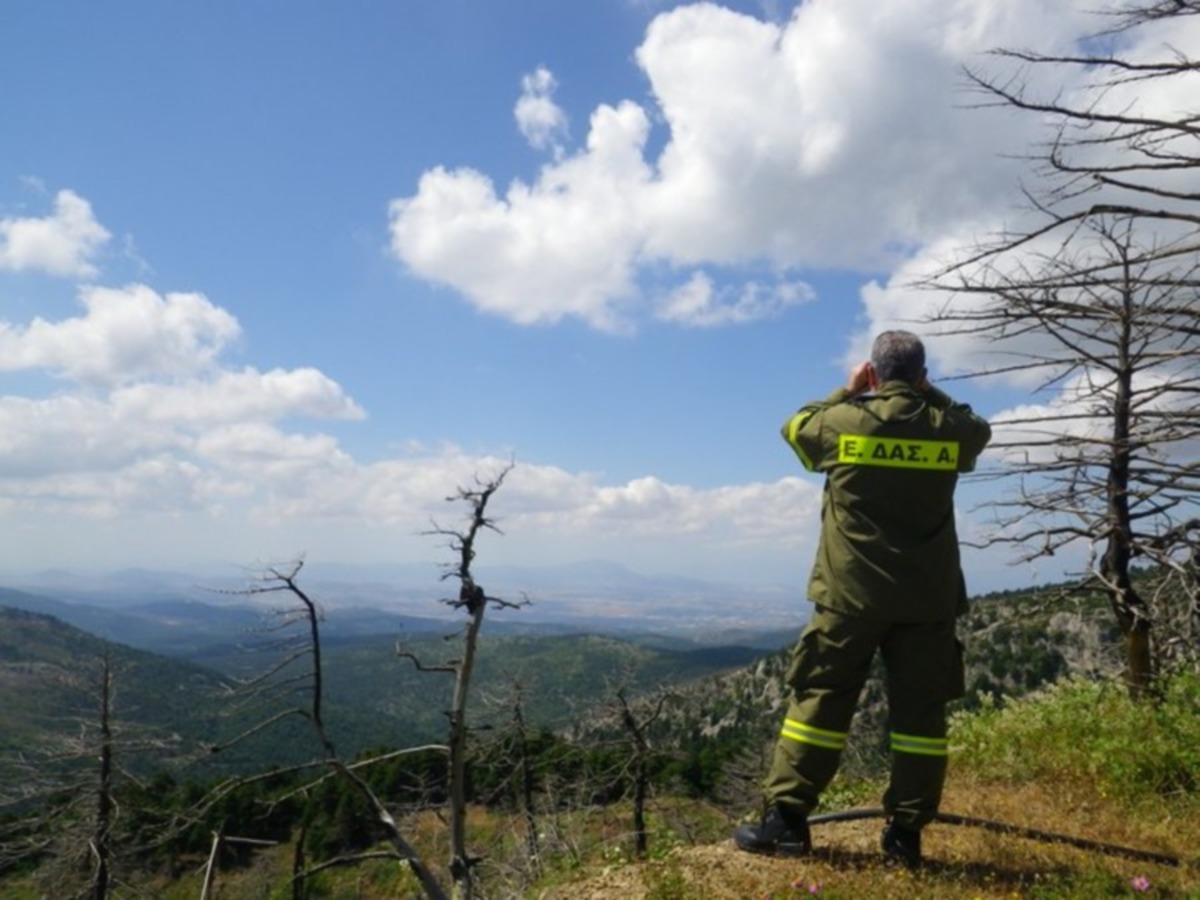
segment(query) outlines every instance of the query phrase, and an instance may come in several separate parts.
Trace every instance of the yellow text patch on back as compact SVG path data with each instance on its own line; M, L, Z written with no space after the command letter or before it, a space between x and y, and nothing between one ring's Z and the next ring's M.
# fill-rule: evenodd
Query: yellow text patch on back
M846 434L839 436L838 463L916 469L953 471L957 469L959 445L956 441L911 440L859 435Z

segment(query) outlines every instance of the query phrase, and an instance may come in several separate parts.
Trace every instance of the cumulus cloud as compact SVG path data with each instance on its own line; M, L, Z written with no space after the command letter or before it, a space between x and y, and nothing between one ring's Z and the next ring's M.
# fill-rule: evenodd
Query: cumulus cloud
M1110 376L1083 370L1063 379L1042 401L1017 404L992 415L993 439L986 453L992 459L1019 465L1060 462L1075 455L1080 459L1103 457L1112 441L1116 384ZM1136 397L1136 418L1131 427L1131 437L1138 445L1137 454L1162 459L1195 460L1200 443L1187 423L1193 410L1192 398L1198 378L1187 362L1173 362L1136 373L1130 384ZM1174 428L1172 420L1182 425Z
M46 399L0 396L0 476L11 490L15 480L86 471L108 473L129 465L142 456L152 456L180 445L179 437L136 421L119 421L108 404L96 397L61 395Z
M120 419L170 423L191 428L209 427L248 420L273 421L286 417L357 420L365 417L365 413L336 382L316 369L306 367L292 370L277 369L263 373L251 368L235 371L225 370L208 379L192 379L171 384L145 383L122 388L111 394L114 412Z
M96 272L94 258L110 237L110 233L95 220L89 202L70 190L62 190L56 195L53 212L44 218L0 218L0 271L40 271L59 276L92 277Z
M645 476L620 484L603 484L591 473L573 473L553 465L519 462L507 478L498 511L506 531L518 534L526 541L574 539L580 543L637 537L652 540L686 539L779 545L789 534L811 536L802 525L818 521L821 485L809 479L785 478L773 483L759 483L702 489ZM476 477L489 477L510 463L501 457L469 455L455 446L363 465L332 452L306 452L312 448L300 442L282 464L274 451L267 465L256 463L245 473L267 489L255 513L266 520L343 520L419 529L450 514L442 499L451 485L471 485ZM223 458L234 459L234 451L223 450Z
M0 396L0 502L71 508L84 514L109 515L119 510L186 509L256 494L260 484L345 463L335 440L325 435L285 434L274 425L284 420L363 419L364 412L333 379L311 367L265 371L230 367L223 357L241 335L237 318L199 293L160 293L143 284L122 287L85 286L78 292L82 314L54 320L37 316L28 322L0 321L0 371L54 376L63 386L50 396ZM36 236L57 233L53 227L39 231L24 221L8 224L6 252L27 264L36 258ZM64 191L57 219L67 222L93 221L87 201ZM60 274L79 274L79 267L63 265Z
M96 449L60 457L31 471L0 470L0 504L10 510L52 511L71 517L134 517L162 512L178 518L199 515L214 521L229 516L265 527L347 527L357 533L381 528L405 541L439 522L456 525L461 511L444 503L448 490L500 471L510 460L497 456L469 454L452 445L367 463L356 461L329 435L288 432L263 423L243 422L183 436L176 432L173 445L155 451L142 434L99 458ZM603 482L591 473L570 472L554 465L517 462L494 509L506 534L520 547L572 545L579 554L627 547L632 536L645 548L674 546L689 549L769 551L811 544L819 518L820 484L811 479L784 478L775 482L728 485L703 489L646 476L615 484Z
M519 129L531 146L540 150L551 150L557 158L562 156L564 142L568 133L568 119L564 110L554 102L553 97L558 84L552 73L544 67L540 67L522 78L522 93L514 109L514 115Z
M917 244L887 278L863 287L864 327L851 343L848 359L862 359L872 334L889 327L918 327L929 336L929 351L935 367L945 375L1011 366L990 381L1025 389L1039 386L1054 372L1047 369L1020 368L1021 362L1075 358L1078 354L1056 342L1046 329L1027 329L1000 337L996 330L967 332L948 322L929 322L939 314L970 315L989 300L984 296L914 288L950 264L971 258L981 246L993 245L999 236L1028 232L1048 223L1039 211L1008 202L981 206L975 217L945 222L935 235ZM1020 86L1030 101L1043 100L1135 118L1183 120L1194 110L1195 82L1189 77L1150 81L1138 79L1116 84L1098 77L1094 67L1047 66L1021 69L1016 75L992 67L997 82ZM1113 238L1086 224L1067 235L1055 232L1024 242L1018 251L962 267L959 274L973 285L1022 279L1022 274L1066 263L1081 270L1113 263ZM1132 62L1149 63L1176 57L1194 58L1200 51L1200 22L1194 17L1174 17L1121 36L1121 55ZM1141 173L1165 192L1150 204L1156 210L1192 205L1169 195L1170 190L1194 197L1200 182L1194 167L1166 168L1157 174ZM1164 249L1194 244L1195 229L1179 222L1138 222L1134 245ZM1129 162L1127 150L1117 141L1095 141L1070 150L1072 165L1116 166ZM1119 188L1105 187L1103 192L1083 191L1072 201L1086 207L1099 202L1146 204L1146 197L1133 197ZM1041 125L1038 115L1019 114L1007 119L1020 131ZM1188 264L1186 259L1161 263L1158 275L1170 281L1166 269ZM988 120L976 110L968 112L971 127ZM1070 388L1064 383L1064 395L1052 403L1073 404ZM1035 191L1042 185L1031 175L1022 186ZM1079 30L1095 29L1099 23L1088 19ZM1170 154L1173 150L1168 142L1154 152ZM1090 305L1095 300L1080 292L1079 302ZM1084 334L1079 341L1086 349L1090 339ZM1022 46L1012 39L997 44Z
M815 293L809 284L801 282L783 282L772 285L764 285L753 281L745 283L739 288L716 285L711 277L703 273L695 273L690 280L670 293L658 308L657 317L662 320L695 327L711 327L732 324L749 323L779 316L790 307L815 299Z
M0 507L18 517L96 518L120 521L159 516L188 528L196 520L250 522L265 526L386 528L413 535L449 514L443 499L450 488L503 469L510 462L502 457L466 453L457 447L419 448L369 463L356 460L333 435L297 424L304 421L364 419L365 413L334 379L311 367L262 371L249 366L231 367L224 356L241 334L236 318L199 293L160 293L144 284L120 288L86 287L79 292L82 314L57 320L0 321L0 370L55 375L66 387L49 396L0 396ZM547 464L520 463L509 478L504 494L505 521L528 542L569 540L581 547L615 546L633 534L651 541L693 540L723 546L785 543L796 510L819 505L818 487L798 480L699 489L647 476L616 484ZM782 282L768 289L748 288L744 296L718 300L715 293L685 314L693 319L756 315L755 310L792 302L804 291ZM579 161L602 179L604 153Z
M305 446L310 456L321 455L327 464L342 457L335 441L322 435L291 439L270 424L285 418L332 419L360 419L365 414L329 377L310 369L261 373L248 369L238 372L223 372L210 379L191 379L176 383L148 383L119 388L104 396L64 394L48 398L0 397L0 480L88 472L107 476L168 452L187 462L207 461L240 476L247 474L246 461L273 455L285 461L295 458L297 446Z
M893 265L955 224L995 208L1014 186L1014 163L1002 151L1025 147L1030 132L991 111L965 111L960 66L999 44L1059 49L1079 28L1080 11L1035 0L994 0L949 5L931 0L812 0L797 6L790 20L777 24L711 4L683 6L656 16L635 56L653 92L653 109L628 101L600 107L592 117L586 145L544 167L532 184L517 179L501 197L486 174L474 169L432 169L421 178L415 193L391 204L392 251L415 275L452 288L479 308L523 324L548 323L573 315L599 328L628 327L647 311L640 275L675 270L682 301L694 296L696 266L766 263L785 273L816 265L879 270ZM551 73L541 70L525 84L527 136L557 121ZM652 119L666 131L661 151L651 159L647 137Z
M650 126L644 110L632 103L600 108L592 117L587 151L548 168L535 186L516 182L499 198L490 179L478 171L435 169L423 175L416 195L391 202L391 249L417 274L432 281L448 284L463 292L482 309L524 324L548 324L573 315L600 329L619 330L625 325L622 308L634 292L633 263L638 241L638 191L630 188L650 178L641 153Z
M143 284L122 288L87 287L80 294L86 314L54 323L38 318L25 327L0 322L0 370L46 369L74 381L111 384L158 376L182 376L209 367L220 352L240 334L237 320L199 294L173 293L162 296Z

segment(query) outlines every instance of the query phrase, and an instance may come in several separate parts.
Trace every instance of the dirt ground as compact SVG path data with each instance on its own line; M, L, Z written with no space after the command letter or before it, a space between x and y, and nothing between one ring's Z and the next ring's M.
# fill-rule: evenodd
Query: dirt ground
M1176 857L1186 862L1180 867L1136 860L969 827L935 823L924 832L925 866L918 872L884 864L877 845L883 822L877 818L813 826L814 855L803 859L776 859L739 852L730 839L714 845L679 848L662 859L604 869L540 894L541 900L684 900L742 900L766 898L973 898L1137 896L1200 898L1200 821L1179 819L1137 824L1077 788L1049 797L1043 789L1013 787L984 791L978 788L949 792L942 810Z

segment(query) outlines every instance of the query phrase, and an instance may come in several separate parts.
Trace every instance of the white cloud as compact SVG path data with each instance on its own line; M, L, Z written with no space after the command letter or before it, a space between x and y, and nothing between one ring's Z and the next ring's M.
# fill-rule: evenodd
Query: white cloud
M939 313L968 314L990 301L985 296L918 289L914 285L996 241L998 236L1016 234L1047 224L1045 216L1026 207L1017 207L1018 195L1005 203L982 206L974 218L945 221L937 232L920 243L883 283L873 282L862 289L865 326L851 341L847 360L863 359L872 334L890 327L911 327L927 335L931 357L942 374L954 374L1021 364L1032 359L1056 360L1075 356L1042 328L1014 330L1002 338L995 329L966 331L949 322L930 324L927 320ZM1194 76L1111 85L1092 67L1050 66L1024 67L1014 74L1000 61L989 64L988 70L997 82L1026 92L1031 101L1044 100L1128 116L1173 119L1191 115L1195 97ZM1023 243L1019 251L964 267L959 274L975 285L997 282L1064 261L1081 268L1113 262L1111 243L1084 224L1069 236L1055 232ZM1194 59L1200 52L1200 19L1180 16L1121 37L1121 55L1137 62L1172 60L1177 52ZM1196 229L1171 222L1150 223L1138 222L1137 242L1165 247L1182 240L1194 245ZM1072 162L1112 165L1130 161L1119 142L1096 141L1079 149ZM1194 167L1157 174L1158 186L1193 195L1200 189L1200 175ZM1011 371L990 380L1026 390L1044 383L1053 370L1028 368ZM1033 145L1043 121L1037 114L1008 111L1007 123ZM1119 189L1081 192L1075 201L1081 204L1128 201ZM984 110L972 109L961 113L965 127L987 126L988 116ZM1177 202L1168 197L1154 197L1152 207L1165 210ZM1021 185L1034 192L1044 185L1031 176ZM993 42L1010 47L1033 45L1010 38ZM1094 30L1104 23L1089 18L1082 25ZM1073 402L1069 395L1048 401L1052 405ZM1161 145L1153 152L1169 155L1169 145ZM1081 293L1079 302L1094 302Z
M490 180L477 171L435 169L422 176L416 196L391 203L392 249L418 276L449 285L467 294L480 308L524 324L549 324L574 315L601 329L618 330L625 324L621 309L633 293L633 262L638 240L637 186L650 176L641 154L650 126L643 110L630 102L616 108L602 107L592 117L587 151L548 168L535 186L514 183L503 198L498 197Z
M494 473L509 463L504 457L471 455L455 447L417 450L370 463L356 461L331 434L298 429L299 420L362 419L365 414L334 380L314 369L229 369L220 356L240 330L234 317L197 294L159 294L141 285L120 289L89 288L82 293L85 315L56 322L39 319L27 326L4 323L0 339L10 370L49 371L80 383L46 398L0 396L0 508L23 521L106 521L196 532L198 521L245 532L252 523L277 535L315 528L379 529L407 540L439 521L457 522L443 500L454 487ZM646 476L621 484L605 484L593 473L573 473L549 464L519 463L509 478L498 513L535 556L539 544L569 544L585 555L624 545L633 534L643 546L776 547L810 539L821 492L816 484L799 480L699 489ZM244 559L260 548L238 547Z
M42 400L8 396L0 397L0 479L40 478L45 475L78 472L111 472L130 465L139 458L181 446L181 438L172 432L146 426L136 420L120 421L105 401L83 396L62 395Z
M568 119L564 110L554 102L553 96L557 88L557 83L552 73L544 67L540 67L522 78L522 93L514 109L514 115L521 132L532 147L541 150L551 150L556 158L561 158L563 151L563 142L568 134Z
M154 454L147 451L120 468L111 471L89 468L10 480L0 475L0 508L15 513L17 519L51 516L58 517L57 525L65 534L81 521L99 519L134 523L144 521L147 516L164 516L173 523L193 522L206 517L219 518L225 503L247 493L249 486L222 478L194 463L171 454ZM64 560L87 556L86 548L74 547ZM63 553L61 543L40 548L41 553ZM94 524L90 531L95 540L96 530ZM128 553L130 548L126 547L119 552Z
M90 203L70 190L62 190L56 195L53 213L45 218L0 218L0 271L40 271L59 276L92 277L96 272L93 259L110 237L110 233L94 219Z
M319 551L324 560L366 561L442 558L448 554L432 527L461 528L465 507L445 501L457 485L469 486L508 465L505 457L469 454L450 446L363 465L353 460L329 436L296 434L249 423L207 432L189 452L148 453L105 473L85 467L33 477L10 478L0 471L0 506L14 522L25 523L9 546L8 566L27 564L15 547L33 541L42 556L56 552L43 535L88 534L91 538L70 551L71 564L106 563L104 554L92 561L90 549L103 545L110 530L137 545L142 560L218 558L240 565L256 558ZM700 489L647 476L609 485L592 474L569 472L557 466L519 462L489 508L502 532L489 559L536 564L558 560L609 556L651 572L688 571L701 575L757 581L775 578L780 566L799 579L810 561L818 525L821 489L818 480L801 478ZM754 569L733 577L729 566L755 560Z
M111 473L169 452L184 461L215 460L234 470L240 468L232 460L269 455L262 447L262 434L273 435L273 453L284 461L294 456L296 443L307 442L330 461L340 453L331 438L311 437L290 444L268 424L286 417L359 419L363 414L337 384L315 370L223 373L210 381L188 381L178 384L143 384L119 389L106 397L64 394L45 399L0 397L0 478L29 477L77 472Z
M113 411L122 420L161 422L195 428L247 421L273 421L286 417L357 420L366 415L333 379L314 369L274 370L264 373L249 368L239 371L222 371L208 379L195 379L169 384L143 383L116 390L112 396Z
M153 376L181 376L209 367L220 352L240 334L236 319L198 294L173 293L162 296L142 284L119 289L96 287L83 288L80 296L87 314L55 323L38 318L25 327L0 322L0 370L46 369L75 381L112 385Z
M1019 465L1058 462L1076 453L1081 458L1104 458L1111 444L1114 425L1111 410L1115 401L1115 384L1110 374L1083 370L1062 381L1043 402L1026 402L1005 409L989 418L993 428L992 446L985 452L992 458ZM1169 363L1136 374L1131 382L1136 400L1130 437L1139 445L1134 453L1139 457L1170 458L1187 463L1196 459L1198 442L1187 422L1193 410L1191 400L1198 378L1187 363ZM1171 426L1171 413L1179 416L1179 428Z
M480 308L524 324L549 323L573 315L601 329L627 327L647 311L639 280L643 270L766 262L783 273L815 265L876 269L900 262L911 249L998 205L1013 188L1015 165L1003 151L1024 149L1030 136L1022 124L992 111L965 111L960 67L994 46L1031 44L1054 50L1077 30L1080 13L1068 5L1028 0L982 0L948 5L940 0L809 0L782 26L710 4L683 6L655 17L636 56L658 107L650 112L629 101L599 108L593 116L586 146L543 168L534 183L514 182L500 199L487 176L476 170L432 169L421 178L415 194L391 205L392 250L415 275L452 288ZM526 84L528 134L557 119L547 105L553 84L547 75ZM647 158L650 117L663 125L667 139L657 159Z
M962 228L928 244L893 272L886 283L870 282L860 290L865 325L851 339L844 359L848 365L867 357L873 335L890 328L907 328L924 336L934 375L993 372L981 382L1029 391L1040 387L1078 364L1082 350L1103 358L1111 355L1111 335L1103 323L1113 321L1108 313L1099 313L1089 327L1076 336L1060 328L1061 340L1047 327L1032 327L1032 320L1010 321L1003 328L986 313L996 310L996 297L983 291L936 290L922 286L935 279L949 285L966 283L973 286L1017 284L1037 273L1059 273L1067 269L1098 272L1106 266L1116 278L1115 245L1088 224L1072 225L1069 243L1057 231L1023 242L1019 251L962 265L951 277L944 274L949 263L971 257L972 251L1002 230L998 222L989 227ZM1173 222L1141 223L1133 246L1164 248L1182 240L1186 246L1195 244L1196 233ZM1149 318L1134 327L1141 335L1135 343L1162 353L1155 367L1169 372L1180 338L1169 330L1153 329ZM1141 276L1168 285L1192 264L1187 257L1176 259L1167 256L1152 267L1146 263ZM1060 302L1073 301L1087 308L1102 302L1091 289L1059 290ZM1171 298L1176 307L1200 309L1195 297L1176 291ZM1115 286L1109 286L1107 303L1121 302ZM1069 381L1061 387L1070 403ZM1144 293L1138 303L1153 303Z
M847 368L869 357L873 335L888 329L907 329L921 334L926 345L931 371L935 376L961 374L978 368L996 347L991 338L960 328L949 322L939 324L931 320L952 308L965 315L988 301L981 295L954 295L919 286L942 270L972 235L984 233L983 228L965 228L960 232L932 242L894 270L886 283L870 281L861 288L860 295L864 316L864 327L850 338L844 358Z
M711 327L724 325L749 323L779 316L790 307L813 300L815 296L813 289L803 282L783 282L773 285L764 285L753 281L743 284L740 288L718 287L708 275L698 272L687 282L670 293L661 304L656 315L659 319L693 327Z
M54 321L39 317L27 323L0 321L0 370L57 376L62 387L50 397L0 395L0 501L44 509L46 505L94 516L172 506L166 498L177 497L181 509L253 494L260 487L251 479L268 475L281 482L300 469L305 473L345 462L334 438L278 432L272 423L295 419L363 419L364 413L334 380L313 368L260 370L228 368L222 356L241 333L236 318L198 293L158 293L148 286L135 284L124 288L84 287L79 293L83 314Z
M813 479L785 478L770 484L731 485L708 489L666 483L651 475L614 485L601 484L591 473L572 473L552 465L517 462L493 508L502 529L527 543L573 541L579 545L629 539L671 541L682 539L779 545L801 537L811 538L819 516L821 485ZM471 486L477 477L488 478L509 463L497 456L471 456L452 446L434 452L358 466L344 456L325 450L312 453L297 452L290 455L291 468L280 467L277 452L270 453L270 466L257 466L246 472L271 494L258 506L256 515L271 521L332 520L404 527L412 531L430 528L433 522L454 522L462 510L451 510L442 499L457 485Z
M582 507L570 513L576 524L604 530L618 529L623 533L658 535L736 534L741 540L765 537L772 540L796 528L799 518L815 522L818 516L805 516L819 511L820 486L817 481L788 477L771 484L760 483L704 489L666 483L652 476L645 476L621 485L596 488Z

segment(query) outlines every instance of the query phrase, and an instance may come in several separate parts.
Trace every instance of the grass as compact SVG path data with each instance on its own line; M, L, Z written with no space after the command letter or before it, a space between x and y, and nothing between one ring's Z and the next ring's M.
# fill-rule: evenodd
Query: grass
M960 759L976 776L996 781L1080 781L1093 786L1103 796L1134 804L1149 798L1188 797L1196 793L1200 776L1200 678L1183 674L1163 683L1159 699L1134 703L1119 683L1071 679L1056 683L1045 690L1005 704L992 700L979 711L955 718L950 736Z
M1200 679L1185 675L1164 683L1158 701L1133 703L1120 683L1068 680L1019 701L985 703L983 709L955 717L951 732L953 755L944 811L1184 859L1182 867L1143 862L974 828L934 824L925 833L926 866L916 874L883 866L877 847L880 822L871 820L814 827L815 856L800 861L741 855L728 843L682 848L664 860L639 864L624 872L593 870L592 877L544 895L547 900L617 897L669 900L676 897L719 900L819 897L834 898L1077 898L1081 900L1104 897L1200 898ZM883 785L866 781L838 781L823 800L826 809L876 805Z

